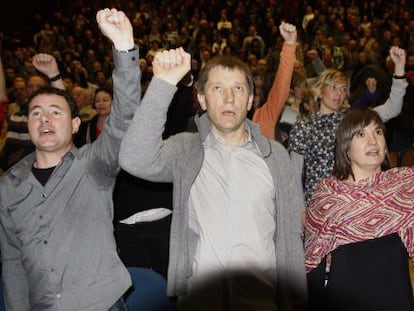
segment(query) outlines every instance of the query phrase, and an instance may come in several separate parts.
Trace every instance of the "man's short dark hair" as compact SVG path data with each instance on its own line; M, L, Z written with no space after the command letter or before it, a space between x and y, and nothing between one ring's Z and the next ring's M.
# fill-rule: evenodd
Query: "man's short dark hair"
M30 104L33 99L34 98L40 95L42 95L47 94L45 95L51 94L63 97L66 101L68 104L71 111L72 118L74 118L78 116L78 111L76 103L72 96L68 91L49 86L45 86L47 87L42 87L37 90L29 97L27 102L29 107Z

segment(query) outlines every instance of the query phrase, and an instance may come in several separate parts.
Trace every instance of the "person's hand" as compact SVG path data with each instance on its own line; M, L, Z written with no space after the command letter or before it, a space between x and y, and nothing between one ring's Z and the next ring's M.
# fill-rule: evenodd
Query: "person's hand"
M57 76L59 72L58 66L56 60L53 55L42 53L38 53L33 56L32 61L33 64L36 69L50 78Z
M405 50L400 48L396 46L392 46L390 49L389 54L391 59L394 63L395 65L394 74L397 76L403 76L405 72L404 70L406 59L406 55Z
M282 21L279 27L279 30L281 35L286 43L291 44L295 44L297 41L297 31L296 26Z
M175 85L190 71L191 67L191 55L185 51L182 47L174 49L166 50L156 53L152 63L154 76L160 79L164 80L169 83Z
M96 18L98 26L101 31L107 38L111 40L114 45L116 50L121 51L127 51L133 48L134 46L133 29L129 19L124 12L114 9L110 9L106 8L97 12Z
M367 88L369 92L373 94L374 93L376 92L377 85L377 81L374 77L371 77L367 78L367 79L365 83Z

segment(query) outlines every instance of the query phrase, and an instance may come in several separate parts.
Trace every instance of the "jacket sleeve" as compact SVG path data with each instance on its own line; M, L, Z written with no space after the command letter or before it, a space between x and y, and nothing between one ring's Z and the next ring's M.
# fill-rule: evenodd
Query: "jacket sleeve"
M284 43L280 56L280 63L275 78L274 82L264 105L255 110L252 120L260 125L262 134L267 137L273 139L275 138L275 127L289 94L295 59L296 44L290 44Z
M12 243L11 238L6 235L3 225L2 223L0 226L0 235L2 267L2 277L3 281L6 310L11 311L30 311L28 283L27 282L25 272L21 262L21 256L20 251L14 243Z
M302 197L304 196L303 193L303 180L302 182L304 163L304 156L293 151L291 152L290 153L290 158L293 165L293 174L296 180L297 184L301 185L301 189L300 187Z
M119 158L120 164L123 169L132 175L153 181L172 182L172 172L168 169L168 164L172 159L172 152L178 142L174 136L166 140L162 140L162 135L166 121L168 108L177 89L177 87L160 79L153 77L147 89L144 97L140 105L136 111L131 125L122 141Z
M138 61L139 59L139 51L137 47L135 49L126 53L119 52L113 49L113 56L115 68L112 75L113 83L113 98L110 115L108 117L100 137L92 144L92 157L96 163L97 168L106 175L115 176L119 170L118 158L121 141L127 130L133 117L135 109L139 103L141 98L141 84L140 86L141 73Z
M295 178L291 178L294 164L290 161L288 153L280 152L275 158L276 173L277 179L285 181L276 185L276 218L277 234L275 235L277 251L276 251L278 294L278 299L280 304L281 310L304 310L306 299L306 285L305 262L302 235L302 225L301 220L304 209L304 202L302 188Z
M376 107L374 109L379 115L384 123L393 118L399 115L401 111L403 103L403 99L405 95L407 86L408 86L408 82L404 79L397 79L393 78L392 83L390 95L384 104Z

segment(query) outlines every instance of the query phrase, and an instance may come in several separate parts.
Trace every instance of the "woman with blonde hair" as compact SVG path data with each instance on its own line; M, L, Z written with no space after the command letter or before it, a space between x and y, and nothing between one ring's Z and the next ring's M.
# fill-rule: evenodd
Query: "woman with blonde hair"
M349 96L348 91L349 82L347 76L340 71L333 69L326 69L319 77L314 85L313 89L318 100L319 110L310 120L304 120L296 123L290 131L288 148L295 164L294 166L296 170L295 174L299 180L304 179L305 200L308 202L318 182L331 175L334 166L335 160L334 152L335 148L335 137L338 126L344 115L344 104ZM408 84L404 76L405 56L405 50L393 46L390 50L390 56L395 64L394 75L389 99L382 105L373 108L380 116L384 122L398 115L401 110L406 88Z

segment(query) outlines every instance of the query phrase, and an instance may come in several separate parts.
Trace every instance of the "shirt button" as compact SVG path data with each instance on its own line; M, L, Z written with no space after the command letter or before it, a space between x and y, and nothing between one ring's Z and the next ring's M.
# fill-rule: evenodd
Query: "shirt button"
M46 198L47 196L46 192L45 194L44 192L42 195L43 198Z
M56 296L57 298L61 298L61 294L57 294Z

